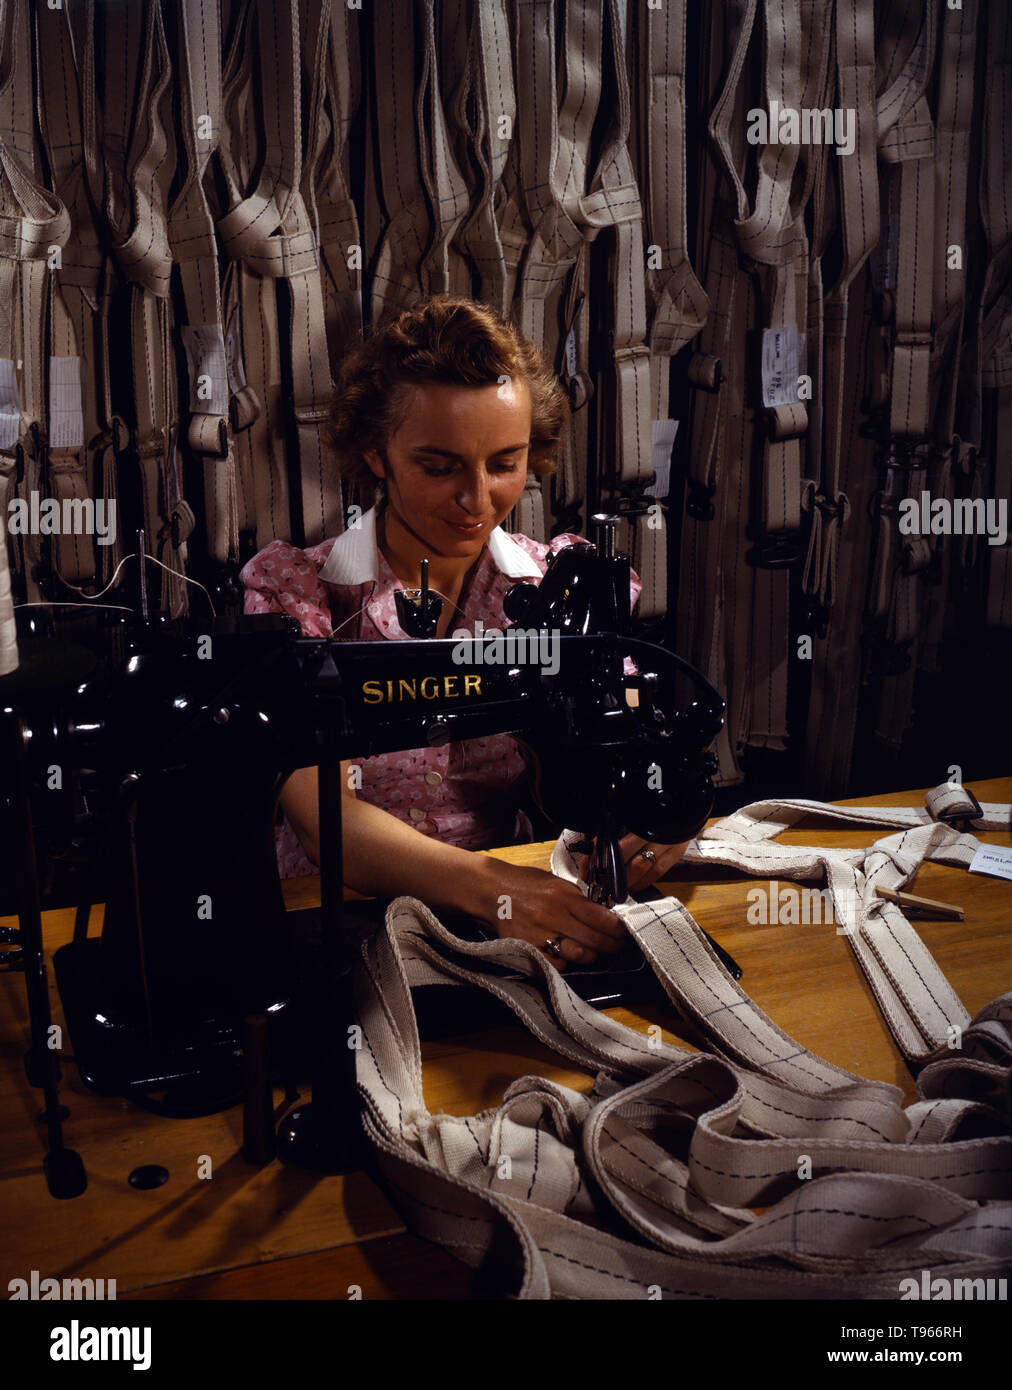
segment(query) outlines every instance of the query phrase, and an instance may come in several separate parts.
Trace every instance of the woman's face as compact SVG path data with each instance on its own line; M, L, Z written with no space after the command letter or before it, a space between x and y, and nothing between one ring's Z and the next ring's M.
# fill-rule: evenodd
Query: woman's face
M386 482L387 504L403 527L431 552L449 558L462 559L478 555L492 530L505 519L521 495L525 485L531 425L531 402L526 382L517 382L475 387L438 384L417 385L405 419L389 441L383 456L373 452L365 456L374 474Z

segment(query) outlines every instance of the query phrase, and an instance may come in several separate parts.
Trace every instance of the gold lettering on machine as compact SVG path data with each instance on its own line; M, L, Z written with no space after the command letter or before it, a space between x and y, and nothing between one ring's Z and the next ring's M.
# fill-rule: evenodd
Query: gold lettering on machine
M408 679L404 678L381 681L365 681L362 686L362 698L364 703L398 702L480 696L482 676L477 674L454 674L441 676L432 675Z

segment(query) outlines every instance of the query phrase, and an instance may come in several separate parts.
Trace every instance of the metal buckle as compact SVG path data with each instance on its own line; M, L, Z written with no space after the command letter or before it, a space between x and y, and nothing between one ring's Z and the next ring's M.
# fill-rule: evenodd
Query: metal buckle
M772 569L780 569L787 568L796 563L802 556L802 548L799 541L786 535L769 535L761 538L745 556L746 562L755 568Z
M709 521L715 518L715 510L711 500L717 490L696 480L690 480L688 486L688 497L686 503L686 512L695 519L701 521Z
M969 813L957 810L938 813L937 819L959 829L964 829L971 821L982 818L983 812L978 800L972 791L964 786L962 789L972 805L973 810Z

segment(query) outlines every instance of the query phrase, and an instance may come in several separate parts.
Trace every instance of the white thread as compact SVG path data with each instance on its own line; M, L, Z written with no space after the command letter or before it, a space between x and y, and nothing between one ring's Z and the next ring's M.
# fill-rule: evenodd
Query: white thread
M124 557L117 566L108 584L94 595L89 595L82 589L66 580L57 572L57 576L64 585L73 591L78 593L89 602L81 606L87 606L115 585L120 571L128 560L139 558L139 554L135 553ZM150 554L145 554L145 561L158 566L177 578L202 590L207 598L213 617L218 616L209 591L197 581L168 566ZM118 605L98 605L108 607L118 607ZM124 611L135 611L128 608Z

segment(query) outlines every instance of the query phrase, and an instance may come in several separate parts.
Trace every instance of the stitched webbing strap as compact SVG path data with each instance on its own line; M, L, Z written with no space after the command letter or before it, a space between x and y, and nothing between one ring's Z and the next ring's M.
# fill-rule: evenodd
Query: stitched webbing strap
M170 444L170 425L175 416L176 372L170 337L171 306L169 300L171 261L165 206L175 163L168 107L171 70L160 5L145 0L144 5L101 7L101 20L94 0L76 10L76 34L82 102L85 165L93 201L103 216L117 269L131 286L129 315L135 433L132 441L142 481L144 527L150 546L172 533L170 510L179 494ZM177 552L169 551L161 575L161 607L175 617L185 609L185 584L170 567ZM123 62L103 69L103 89L99 92L97 52L102 46L123 56Z
M590 1010L534 946L511 939L475 945L455 938L416 900L399 898L389 909L385 930L363 946L357 989L364 1044L356 1056L365 1127L392 1198L413 1229L477 1267L494 1251L504 1277L521 1297L645 1297L654 1285L667 1297L897 1297L901 1279L929 1266L956 1278L997 1274L1012 1249L1012 1207L1006 1202L1012 1147L1001 1117L980 1097L1002 1077L1012 1056L1012 995L983 1009L963 1036L961 1055L925 1068L918 1085L922 1100L904 1110L897 1089L842 1073L787 1038L745 997L708 1008L700 1027L725 1053L759 1055L759 1067L659 1043ZM590 1096L532 1076L511 1085L498 1108L470 1118L428 1113L423 1097L419 1043L408 985L437 979L462 981L488 991L509 1005L538 1038L598 1076ZM698 972L714 990L727 990L729 979L681 903L618 907L664 985L684 1008ZM964 839L932 823L930 812L792 802L754 805L710 828L695 844L723 848L726 863L814 809L853 822L897 824ZM649 1242L636 1247L577 1219L595 1211L596 1191ZM576 878L565 834L553 854L553 868ZM801 866L824 851L781 846ZM936 811L962 789L941 787L930 798ZM982 825L1009 813L1009 807L986 807ZM802 1155L815 1176L798 1182Z
M65 205L42 185L37 159L31 75L33 66L30 6L23 0L11 0L0 17L0 372L3 378L0 424L0 494L6 544L7 509L16 453L24 464L23 495L45 489L45 325L47 314L49 245L64 246L71 226ZM41 537L30 532L18 539L27 596L34 601L41 597L38 574L42 553Z
M992 492L999 506L1012 500L1012 453L1009 446L1009 430L1012 425L1012 210L1009 203L1009 189L1012 184L1012 148L1009 141L1008 118L1012 105L1012 18L1007 7L988 8L988 57L985 82L985 149L981 172L981 209L986 231L990 259L981 298L979 319L982 388L993 393L993 427L991 433L994 462ZM1012 628L1012 546L1007 535L1002 545L988 545L988 587L987 620L990 625Z
M235 463L229 436L229 392L214 222L205 189L206 171L221 138L221 68L218 6L216 0L185 0L180 12L180 54L178 84L181 109L180 121L187 162L187 178L169 214L169 237L180 278L188 323L180 329L188 363L190 393L188 443L203 467L209 551L220 564L238 558L238 512ZM175 521L175 539L181 544L187 528Z
M49 371L48 484L63 513L66 502L83 507L93 495L89 444L98 432L97 393L89 366L97 323L98 289L104 257L87 195L77 73L66 12L38 6L35 12L38 63L46 69L38 74L39 125L56 194L68 209L73 231L61 251L60 263L52 267L49 303ZM96 558L93 538L75 531L54 536L54 569L59 577L78 585L95 577Z
M0 541L0 676L4 676L15 670L19 663L16 626L10 580L7 540L5 535Z

